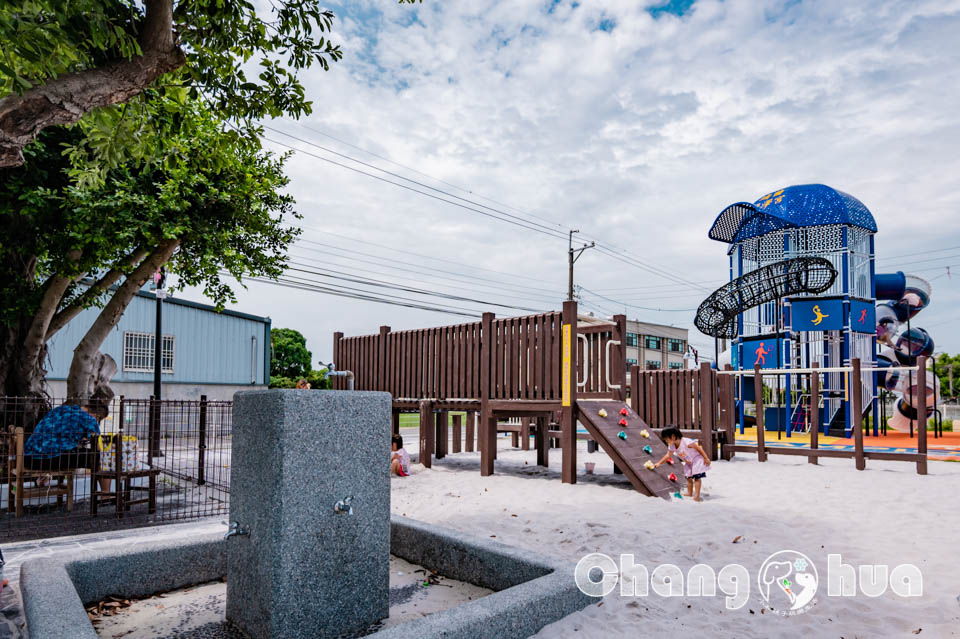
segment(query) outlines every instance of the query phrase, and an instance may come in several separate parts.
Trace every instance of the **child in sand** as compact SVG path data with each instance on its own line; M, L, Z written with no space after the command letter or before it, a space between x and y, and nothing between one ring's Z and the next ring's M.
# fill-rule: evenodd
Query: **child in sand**
M668 446L668 452L655 464L656 468L667 462L670 457L675 454L683 461L684 474L687 479L687 496L692 496L695 501L703 501L700 495L701 489L701 481L706 475L706 469L710 467L710 461L699 442L691 438L683 437L680 430L670 425L661 432L661 438Z
M391 473L401 477L409 476L410 472L409 469L410 459L409 455L403 447L403 438L399 435L392 435L392 441L391 464Z

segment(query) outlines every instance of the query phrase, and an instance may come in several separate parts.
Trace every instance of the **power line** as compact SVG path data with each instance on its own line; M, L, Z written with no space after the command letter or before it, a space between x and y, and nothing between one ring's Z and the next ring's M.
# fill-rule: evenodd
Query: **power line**
M347 146L417 174L431 179L479 198L493 203L513 211L542 221L557 227L560 231L565 231L566 227L552 220L547 219L530 212L510 205L476 192L471 189L454 184L432 175L395 161L387 157L379 155L369 150L345 141L330 134L311 127L301 122L295 122L298 126L341 143Z
M945 252L947 251L960 249L960 246L955 246L939 249L929 250L911 253L889 256L885 256L876 260L879 261L887 261L904 257L909 257L919 255L927 255L931 253Z
M396 264L426 268L431 267L397 261L371 254L344 248L338 246L302 239L299 242L325 247L326 251L300 246L302 250L324 255L330 250L367 257L387 263L373 262L352 257L348 255L333 255L336 257L378 266L385 266L392 269L430 276L435 278L470 283L474 280L494 283L504 288L526 291L550 295L556 294L560 299L562 294L546 289L541 289L513 283L505 282L453 272L444 272L453 275L458 275L469 279L452 278L440 276L428 271L398 267Z
M265 137L263 139L290 149L367 176L465 209L480 214L554 237L566 238L557 231L545 226L496 209L474 202L443 190L435 188L412 179L326 148L293 135L265 126L268 129L341 157L347 158L354 162L382 172L386 174L412 183L473 205L469 206L393 181L310 152L299 149L273 139ZM473 207L481 207L498 214L480 210Z
M566 237L558 235L558 231L538 223L529 221L501 210L493 208L436 188L338 152L313 142L268 126L264 127L285 136L392 176L471 204L476 207L481 207L498 214L496 215L433 195L329 159L291 146L270 138L263 138L269 141L327 162L356 172L460 207L480 214L554 237ZM649 264L626 250L609 243L609 247L603 246L606 254L671 281L702 290L706 290L702 286ZM561 228L556 222L551 225ZM588 240L590 236L584 235ZM619 251L622 255L615 252Z
M258 277L246 278L248 281L303 290L336 296L391 305L475 318L482 316L467 309L459 309L455 307L432 306L412 301L398 301L403 299L396 296L380 296L358 294L331 287L327 287L281 278L274 280ZM388 299L388 297L394 297L394 300Z
M411 255L454 265L516 278L540 282L543 279L508 272L495 270L455 261L415 252L401 249L364 240L362 240L320 229L304 226L303 228L313 232L323 234L358 243L372 246L404 254Z
M428 284L436 284L450 289L471 291L483 293L491 293L510 298L517 298L529 300L536 299L549 303L555 303L560 296L551 296L521 291L512 291L490 285L480 284L475 284L470 287L460 286L437 282L420 282ZM342 264L328 260L321 260L291 253L291 257L313 263L305 266L317 268L314 264L320 264L328 266L340 266L351 269L352 272L358 272L389 277L396 277L396 274L373 270L359 267L352 264ZM459 280L440 276L426 275L435 279L462 282ZM332 257L349 260L355 259L337 255ZM489 291L477 291L477 288L492 289ZM354 260L363 263L368 263L360 260Z
M541 313L542 309L531 308L494 302L439 292L394 284L369 278L349 277L349 274L338 271L333 271L328 269L312 270L296 263L294 265L302 268L288 267L287 271L292 271L359 284L420 295L473 303L488 306L493 306L536 313Z
M621 301L601 295L587 288L580 286L580 290L588 293L594 296L620 306L648 311L661 312L689 312L696 311L696 308L682 309L668 309L649 307L639 306L625 303Z

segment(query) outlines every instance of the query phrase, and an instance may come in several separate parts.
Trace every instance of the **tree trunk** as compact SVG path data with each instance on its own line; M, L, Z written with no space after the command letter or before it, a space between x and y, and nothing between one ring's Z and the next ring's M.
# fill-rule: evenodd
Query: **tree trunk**
M116 324L135 295L155 272L170 259L179 243L179 239L171 239L163 242L132 272L120 286L103 309L75 349L67 381L67 397L75 401L88 397L92 394L98 367L102 361L99 348Z
M139 41L143 55L127 60L111 62L99 67L61 75L19 95L13 94L0 99L0 167L18 166L23 163L22 149L36 138L41 130L50 126L74 124L86 113L96 108L125 102L138 94L160 76L185 64L185 55L176 42L173 29L172 0L144 0L146 12Z

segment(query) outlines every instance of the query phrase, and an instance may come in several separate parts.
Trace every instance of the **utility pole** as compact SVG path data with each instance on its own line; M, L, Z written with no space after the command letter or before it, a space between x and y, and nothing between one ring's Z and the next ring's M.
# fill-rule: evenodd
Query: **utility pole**
M579 233L579 230L571 230L569 232L568 255L568 294L567 301L574 301L574 265L585 250L595 247L595 242L591 242L589 245L585 243L580 248L574 249L572 242L572 237L574 233Z

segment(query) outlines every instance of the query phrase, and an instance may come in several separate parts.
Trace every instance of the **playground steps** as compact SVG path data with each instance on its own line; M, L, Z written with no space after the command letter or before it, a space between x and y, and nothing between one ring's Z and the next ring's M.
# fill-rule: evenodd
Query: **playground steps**
M578 400L577 404L580 421L594 439L612 459L638 492L651 496L658 496L668 500L685 485L682 465L678 459L675 464L666 464L655 470L648 470L643 466L646 461L656 462L666 454L667 447L657 434L631 409L625 403L609 400ZM677 476L676 482L667 479L672 472ZM649 454L642 450L648 444L653 451ZM621 431L625 433L626 440L619 439L618 435ZM599 415L600 409L606 410L606 418ZM645 439L641 433L645 429L650 435ZM619 425L620 419L626 419L626 426ZM621 415L620 410L627 408L627 415Z

